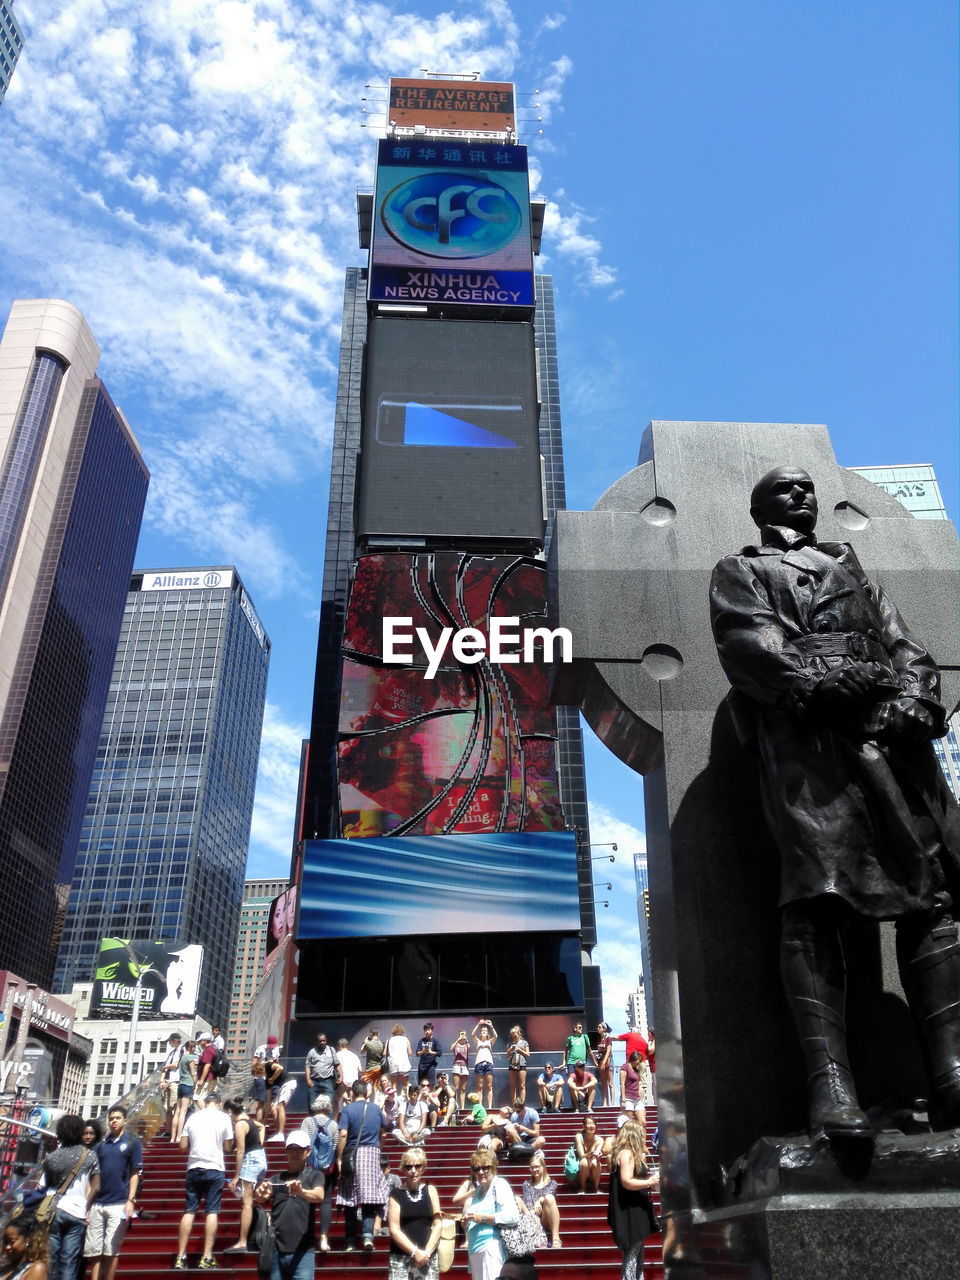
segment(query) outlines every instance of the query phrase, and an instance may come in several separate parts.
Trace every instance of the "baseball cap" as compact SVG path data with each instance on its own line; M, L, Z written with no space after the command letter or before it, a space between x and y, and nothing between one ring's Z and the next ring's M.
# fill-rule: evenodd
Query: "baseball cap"
M206 1040L211 1042L213 1038L211 1032L201 1032L197 1038L198 1042Z
M285 1142L286 1147L294 1146L309 1149L311 1145L311 1138L304 1130L296 1130L288 1135Z
M268 1046L276 1046L278 1043L278 1039L275 1035L271 1035L267 1037L266 1042Z

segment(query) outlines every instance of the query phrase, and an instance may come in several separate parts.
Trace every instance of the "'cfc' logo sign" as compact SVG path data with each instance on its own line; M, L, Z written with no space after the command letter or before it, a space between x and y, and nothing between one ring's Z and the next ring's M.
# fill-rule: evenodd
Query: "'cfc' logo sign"
M393 238L419 254L447 259L481 257L495 253L511 242L521 228L522 218L520 207L510 192L485 177L440 172L415 176L396 186L383 201L381 215L384 226Z

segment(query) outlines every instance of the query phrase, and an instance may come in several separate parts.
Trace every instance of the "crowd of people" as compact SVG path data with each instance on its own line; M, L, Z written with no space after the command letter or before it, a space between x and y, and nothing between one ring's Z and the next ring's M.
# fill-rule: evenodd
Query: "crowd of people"
M215 1248L223 1191L232 1190L240 1199L239 1233L224 1253L244 1253L255 1246L257 1208L273 1222L271 1280L306 1280L314 1275L314 1249L329 1253L333 1208L343 1209L345 1251L371 1251L377 1233L390 1235L390 1280L436 1280L442 1238L452 1246L437 1191L427 1180L426 1140L439 1128L473 1124L478 1132L469 1174L451 1200L463 1223L472 1280L530 1280L535 1249L562 1247L557 1181L549 1174L539 1111L568 1109L585 1113L563 1170L569 1186L583 1194L597 1193L609 1171L610 1220L629 1280L637 1276L630 1197L656 1184L645 1162L643 1094L653 1062L653 1045L634 1031L615 1038L603 1023L592 1045L580 1022L574 1025L555 1068L549 1061L536 1079L537 1097L527 1097L530 1047L518 1025L511 1028L501 1050L499 1032L482 1016L470 1032L463 1027L447 1051L426 1022L415 1048L399 1022L385 1039L373 1027L356 1054L342 1038L334 1047L321 1032L303 1062L310 1115L288 1135L286 1111L298 1082L273 1035L254 1051L249 1096L221 1097L223 1041L218 1027L191 1040L172 1033L160 1080L168 1137L187 1154L183 1208L173 1269L187 1269L187 1246L198 1214L203 1214L203 1244L198 1269L218 1269ZM143 1168L142 1143L128 1129L124 1106L110 1107L104 1132L99 1121L66 1115L57 1122L57 1148L43 1160L36 1205L26 1204L5 1230L0 1280L83 1280L114 1280L121 1245L136 1208ZM598 1135L594 1107L616 1105L611 1051L617 1040L626 1042L627 1059L619 1071L619 1132L604 1139ZM496 1170L501 1159L524 1161L528 1172L518 1195ZM502 1052L511 1101L493 1109L495 1055ZM389 1132L402 1147L399 1173L392 1173L380 1141ZM285 1170L268 1175L267 1142L284 1142ZM529 1245L529 1256L505 1247L504 1231L515 1226ZM445 1052L452 1054L451 1071L438 1069Z
M26 1196L4 1229L2 1276L18 1280L80 1280L89 1264L90 1280L114 1280L123 1238L135 1214L144 1157L140 1140L127 1130L127 1113L124 1107L116 1104L108 1110L106 1133L97 1120L84 1120L78 1115L62 1115L56 1125L57 1147L43 1158L38 1185Z
M334 1116L349 1101L354 1083L362 1080L369 1096L384 1110L399 1141L421 1143L435 1128L476 1121L476 1105L489 1112L493 1109L496 1057L503 1058L512 1112L522 1110L528 1102L528 1066L532 1051L519 1026L512 1027L502 1049L500 1036L491 1020L481 1016L470 1032L463 1028L446 1050L435 1036L433 1023L426 1022L414 1049L403 1023L395 1023L385 1039L374 1026L359 1047L363 1059L341 1038L334 1049L322 1031L306 1055L303 1072L309 1105L320 1094L332 1098ZM596 1106L620 1106L631 1111L642 1106L655 1069L655 1039L652 1029L646 1038L635 1029L614 1037L607 1023L599 1023L594 1043L578 1021L567 1038L558 1065L548 1061L534 1080L541 1112L568 1110L592 1112ZM282 1047L274 1035L255 1050L252 1066L258 1115L263 1120L270 1103L278 1125L268 1141L284 1140L286 1106L296 1088L296 1077L281 1061ZM612 1050L617 1042L625 1042L626 1059L615 1079ZM452 1055L450 1071L438 1069L445 1051Z

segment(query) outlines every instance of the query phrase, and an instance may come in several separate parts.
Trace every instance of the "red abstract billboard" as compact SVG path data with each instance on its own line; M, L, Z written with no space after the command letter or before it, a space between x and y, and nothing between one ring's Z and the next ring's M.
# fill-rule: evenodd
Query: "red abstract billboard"
M462 664L447 649L434 676L427 678L423 662L401 665L384 662L384 618L404 618L439 643L442 628L473 628L486 637L492 619L517 618L521 629L546 625L546 568L532 558L439 552L430 554L387 554L362 557L358 562L345 626L338 756L341 834L347 838L384 835L563 830L556 766L556 717L549 703L547 667L542 660L504 664L490 661Z

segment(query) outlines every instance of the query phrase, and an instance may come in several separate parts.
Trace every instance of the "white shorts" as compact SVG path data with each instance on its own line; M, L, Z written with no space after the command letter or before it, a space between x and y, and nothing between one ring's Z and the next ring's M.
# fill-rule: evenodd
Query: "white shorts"
M465 1077L469 1075L469 1068L464 1064L454 1064L452 1071L453 1076L461 1076Z
M84 1245L84 1257L114 1256L119 1253L121 1244L128 1226L128 1221L125 1215L125 1204L113 1205L101 1205L93 1204L89 1212Z
M285 1080L283 1084L277 1087L273 1099L276 1103L280 1103L286 1105L291 1099L296 1091L297 1081L295 1077Z
M644 1109L641 1100L624 1099L623 1106L623 1111L628 1112Z

